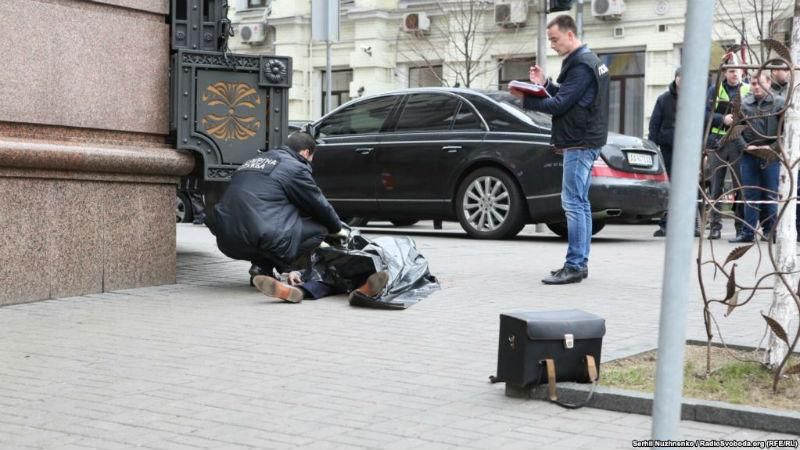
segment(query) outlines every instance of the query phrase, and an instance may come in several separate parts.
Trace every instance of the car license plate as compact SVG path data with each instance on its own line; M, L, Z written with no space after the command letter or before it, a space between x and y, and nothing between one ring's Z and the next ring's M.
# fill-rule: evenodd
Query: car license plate
M645 166L649 167L653 165L653 158L651 154L636 153L628 152L627 157L628 163L633 166Z

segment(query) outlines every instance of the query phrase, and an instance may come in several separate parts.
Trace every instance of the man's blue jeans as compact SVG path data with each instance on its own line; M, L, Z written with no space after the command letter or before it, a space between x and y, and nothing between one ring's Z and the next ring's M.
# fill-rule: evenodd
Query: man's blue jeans
M758 226L760 211L765 211L765 223L761 224L765 236L770 232L774 224L777 211L777 204L767 204L749 203L756 201L777 200L780 165L778 161L773 161L768 164L762 159L745 152L742 156L740 167L743 185L763 188L764 189L748 188L744 189L745 204L744 209L744 216L748 226L742 227L741 234L748 238L753 237ZM762 189L773 191L767 192Z
M587 267L590 248L592 224L591 208L588 196L591 179L591 172L593 164L600 152L599 148L592 149L568 149L564 151L561 203L567 219L568 235L568 249L566 259L566 265L576 269L582 269Z

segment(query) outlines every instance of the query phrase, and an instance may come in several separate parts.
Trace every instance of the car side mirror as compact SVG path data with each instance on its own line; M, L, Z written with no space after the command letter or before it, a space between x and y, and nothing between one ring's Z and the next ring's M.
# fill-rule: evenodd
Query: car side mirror
M316 128L313 124L309 122L304 125L301 129L302 131L307 133L316 138Z

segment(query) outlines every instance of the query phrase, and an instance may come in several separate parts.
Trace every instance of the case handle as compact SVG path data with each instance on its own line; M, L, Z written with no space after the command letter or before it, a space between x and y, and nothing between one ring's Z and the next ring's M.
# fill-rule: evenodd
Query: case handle
M587 370L589 378L592 383L589 393L585 400L580 403L574 404L558 401L556 381L556 373L555 362L551 357L544 360L548 379L548 397L551 402L568 409L578 409L587 405L591 399L598 380L598 373L594 357L589 354L585 355Z

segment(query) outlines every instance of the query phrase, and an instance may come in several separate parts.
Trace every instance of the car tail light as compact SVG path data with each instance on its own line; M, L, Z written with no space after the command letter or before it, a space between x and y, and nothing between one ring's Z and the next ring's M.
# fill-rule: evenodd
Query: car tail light
M663 169L658 173L652 174L644 173L628 172L615 169L609 166L602 158L598 158L593 164L592 173L592 177L604 177L656 181L670 181L666 173Z

